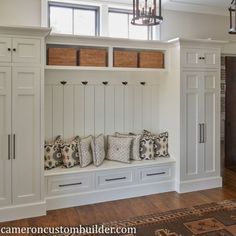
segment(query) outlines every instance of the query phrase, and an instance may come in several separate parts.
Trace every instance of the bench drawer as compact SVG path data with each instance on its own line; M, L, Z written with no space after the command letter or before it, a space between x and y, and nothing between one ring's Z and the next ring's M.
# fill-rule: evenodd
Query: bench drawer
M169 179L171 178L171 167L167 166L165 167L151 167L139 169L139 182L142 183L152 182L156 182Z
M89 173L85 174L77 174L69 175L51 176L47 177L47 196L53 195L57 195L68 194L78 192L88 191L92 190L94 186L93 175Z
M134 174L133 170L129 170L125 171L112 171L100 173L97 174L96 178L97 184L96 182L97 188L97 189L104 188L115 188L121 186L130 185L134 183Z

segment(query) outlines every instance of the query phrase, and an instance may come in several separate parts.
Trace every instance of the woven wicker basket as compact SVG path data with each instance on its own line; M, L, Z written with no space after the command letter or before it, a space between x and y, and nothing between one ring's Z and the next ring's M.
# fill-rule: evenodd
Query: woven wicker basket
M139 67L142 68L164 68L164 54L163 52L151 51L141 51L139 54Z
M138 66L138 53L137 51L127 50L119 50L115 49L113 55L113 66L116 67L122 67L137 68Z

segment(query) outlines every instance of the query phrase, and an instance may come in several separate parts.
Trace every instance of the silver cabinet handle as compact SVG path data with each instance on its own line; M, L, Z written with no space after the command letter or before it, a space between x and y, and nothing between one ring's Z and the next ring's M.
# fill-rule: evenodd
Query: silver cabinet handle
M64 184L58 185L60 187L75 186L78 185L82 185L82 182L78 182L78 183Z
M16 136L17 135L13 134L13 158L15 161L16 157L16 150L14 149L16 149L15 145L16 147Z
M125 180L127 178L125 177L119 177L119 178L105 179L106 182L114 181L121 180Z
M152 176L156 176L166 174L166 172L160 172L156 173L152 173L146 174L147 177Z
M8 160L11 160L11 136L9 133L8 138Z

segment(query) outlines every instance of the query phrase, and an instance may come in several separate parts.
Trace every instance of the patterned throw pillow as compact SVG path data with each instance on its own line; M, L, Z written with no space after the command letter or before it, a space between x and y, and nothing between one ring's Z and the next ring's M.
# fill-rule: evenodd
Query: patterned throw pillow
M100 166L103 162L105 158L105 141L103 133L98 136L93 138L91 144L93 158L93 162L95 166Z
M60 145L63 143L62 138L59 134L59 136L57 136L53 143L45 143L44 148L44 168L47 169L51 169L61 165L62 163L62 158Z
M132 138L131 149L131 159L134 160L143 160L140 157L140 143L142 135L128 134L123 134L116 132L115 135L117 137L130 137Z
M168 150L168 132L165 132L160 134L156 136L155 135L154 144L154 150L155 156L156 158L161 157L168 157L170 156Z
M168 150L168 132L164 132L160 134L156 135L154 134L150 134L152 133L144 129L143 134L145 135L153 138L154 144L154 156L155 158L162 157L168 157L170 156Z
M92 163L93 161L92 151L91 148L92 137L91 135L87 137L79 140L79 151L80 161L80 165L81 167L85 167Z
M130 157L131 145L133 138L131 137L124 137L108 136L108 148L107 159L110 160L127 163L130 163Z
M140 156L142 160L153 160L154 158L154 141L152 136L148 135L146 135L144 134L141 139L140 144Z
M66 168L70 168L74 166L79 164L79 159L78 146L78 142L79 138L77 135L72 141L66 144L63 144L61 147L62 156L63 164Z

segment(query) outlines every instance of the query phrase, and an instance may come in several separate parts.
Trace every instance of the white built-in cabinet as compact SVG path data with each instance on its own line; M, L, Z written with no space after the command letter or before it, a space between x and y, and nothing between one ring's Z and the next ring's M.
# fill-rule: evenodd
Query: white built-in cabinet
M19 35L13 35L17 32L10 28L4 27L0 29L0 126L0 221L5 220L21 218L31 215L41 215L44 208L42 203L42 211L39 203L43 202L41 188L42 190L42 166L43 166L41 133L42 133L41 107L42 101L42 91L41 84L43 76L43 69L42 71L43 62L42 58L44 41L44 37L48 32L47 28L43 30L37 29L18 29ZM14 217L12 212L15 208Z
M200 45L196 44L191 47L186 47L182 42L183 48L180 47L180 51L181 65L180 69L181 99L180 103L181 115L180 113L181 125L180 132L181 142L179 184L179 192L184 192L222 186L222 182L220 174L220 87L220 45Z

